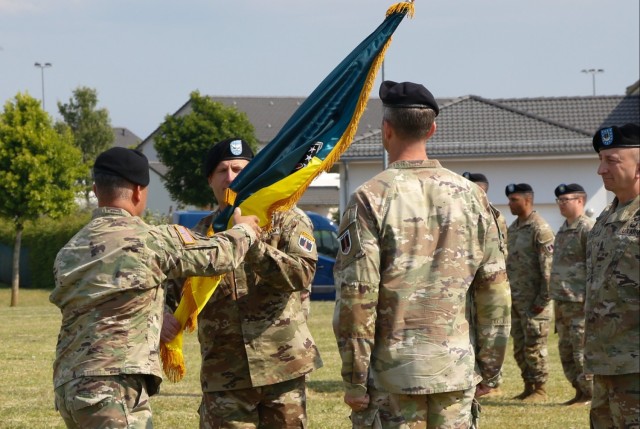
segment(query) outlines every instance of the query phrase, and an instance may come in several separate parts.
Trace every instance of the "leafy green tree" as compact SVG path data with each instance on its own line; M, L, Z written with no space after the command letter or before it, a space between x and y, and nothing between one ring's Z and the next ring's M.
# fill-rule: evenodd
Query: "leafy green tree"
M194 91L190 95L190 104L191 112L182 116L167 115L154 137L155 147L159 158L168 169L165 179L165 186L174 199L183 203L203 207L208 206L215 200L202 171L202 161L209 148L216 142L233 137L239 137L247 141L254 151L257 149L257 140L254 135L254 128L245 113L224 105Z
M22 235L25 221L34 220L46 215L54 218L69 213L75 206L75 197L78 190L77 181L86 174L86 168L83 164L80 151L74 146L73 137L68 130L61 133L53 127L51 117L42 109L39 101L28 95L18 93L14 99L6 102L0 116L0 196L0 216L12 220L15 226L16 235L14 244L11 306L16 306L18 302L19 274L19 259Z
M86 87L78 87L73 91L73 95L66 104L58 102L58 109L66 125L71 129L76 145L82 153L82 162L87 168L87 173L81 180L86 201L88 207L90 194L92 187L91 168L97 156L106 149L110 148L115 138L110 121L108 110L104 108L97 109L98 98L96 90Z

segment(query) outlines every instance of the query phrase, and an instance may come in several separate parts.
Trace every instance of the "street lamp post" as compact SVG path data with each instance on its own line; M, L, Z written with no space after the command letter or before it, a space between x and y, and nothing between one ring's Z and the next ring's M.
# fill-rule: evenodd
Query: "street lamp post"
M596 93L596 87L595 78L596 74L603 73L605 69L597 69L591 68L593 69L585 69L581 70L581 72L587 74L591 74L592 76L592 82L593 94L595 97Z
M41 69L41 73L42 93L42 107L44 111L45 109L45 95L44 74L44 69L52 66L52 64L48 62L44 63L35 62L34 66Z

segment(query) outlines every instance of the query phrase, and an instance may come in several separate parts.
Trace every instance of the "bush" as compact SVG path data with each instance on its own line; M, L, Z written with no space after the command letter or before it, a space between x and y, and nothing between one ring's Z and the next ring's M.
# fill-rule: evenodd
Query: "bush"
M19 265L23 266L27 263L31 280L30 284L23 287L38 288L50 288L54 287L53 267L54 261L58 252L76 232L80 230L91 219L91 213L87 211L79 211L59 219L54 219L44 216L36 222L27 221L23 231L21 248L28 249L28 261L21 260ZM5 219L0 219L0 242L12 249L15 241L15 226L12 221Z

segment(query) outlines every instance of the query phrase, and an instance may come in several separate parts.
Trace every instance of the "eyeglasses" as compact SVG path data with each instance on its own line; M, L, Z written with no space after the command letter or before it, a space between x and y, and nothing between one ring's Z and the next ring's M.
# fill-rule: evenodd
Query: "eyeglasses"
M579 197L575 197L571 198L558 198L555 200L557 204L565 204L570 201L579 199Z

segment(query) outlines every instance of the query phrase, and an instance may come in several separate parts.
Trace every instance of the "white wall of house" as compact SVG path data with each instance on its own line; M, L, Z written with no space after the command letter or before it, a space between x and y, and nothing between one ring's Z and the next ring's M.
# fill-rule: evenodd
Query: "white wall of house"
M561 183L578 183L584 187L588 196L586 208L592 210L594 219L614 197L603 188L601 179L597 174L598 159L595 153L593 155L569 156L543 158L523 157L508 159L491 158L481 159L442 159L441 164L446 168L460 174L466 171L485 174L490 182L489 199L504 215L509 225L515 218L508 209L505 188L509 183L528 183L534 188L534 201L535 209L543 216L556 232L565 220L560 214L555 201L554 189ZM356 188L382 170L382 161L346 163L342 161L340 165L341 180L340 207L341 214L350 196Z

